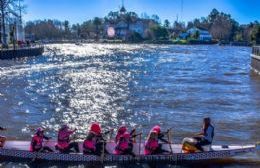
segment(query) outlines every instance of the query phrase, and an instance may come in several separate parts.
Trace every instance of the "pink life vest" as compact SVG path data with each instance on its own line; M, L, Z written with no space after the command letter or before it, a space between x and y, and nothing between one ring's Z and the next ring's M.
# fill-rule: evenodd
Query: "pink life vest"
M145 149L144 154L146 155L150 155L159 147L159 143L157 139L150 139L146 141L145 144Z
M57 144L58 148L63 149L64 149L68 148L70 141L70 135L73 134L73 131L71 131L64 129L66 130L60 130L58 133L58 142Z
M118 129L117 134L115 140L116 144L120 139L120 138L127 130L126 126L122 126Z
M130 138L130 134L127 132L125 132L119 139L115 148L114 154L119 155L125 153L123 152L129 148Z
M43 136L39 136L36 134L35 134L32 139L30 147L30 151L33 152L35 152L35 150L40 150L42 147L43 140ZM36 144L33 144L33 142L36 142Z
M83 148L85 149L89 149L91 151L96 151L96 143L94 139L94 138L91 140L85 140L83 143Z

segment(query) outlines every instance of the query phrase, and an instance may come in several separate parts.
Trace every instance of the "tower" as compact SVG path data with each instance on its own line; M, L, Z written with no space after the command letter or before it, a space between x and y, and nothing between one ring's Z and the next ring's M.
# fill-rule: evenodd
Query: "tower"
M121 14L125 14L126 12L126 10L124 6L124 0L122 0L122 5L120 11Z

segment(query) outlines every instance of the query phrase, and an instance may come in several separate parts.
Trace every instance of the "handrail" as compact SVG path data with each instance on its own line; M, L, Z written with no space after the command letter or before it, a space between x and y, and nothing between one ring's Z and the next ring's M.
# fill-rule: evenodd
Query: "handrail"
M252 54L257 55L255 56L260 56L260 46L254 46L252 50Z

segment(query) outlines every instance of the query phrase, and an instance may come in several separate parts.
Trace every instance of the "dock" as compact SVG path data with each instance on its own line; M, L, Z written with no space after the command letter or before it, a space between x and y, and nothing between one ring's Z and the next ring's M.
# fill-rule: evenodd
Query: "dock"
M254 46L252 50L251 59L251 69L255 72L260 75L260 46Z
M20 58L25 57L30 57L42 55L44 51L44 47L42 46L39 46L35 47L30 47L15 49L16 50L12 49L6 49L0 50L0 60L4 60Z

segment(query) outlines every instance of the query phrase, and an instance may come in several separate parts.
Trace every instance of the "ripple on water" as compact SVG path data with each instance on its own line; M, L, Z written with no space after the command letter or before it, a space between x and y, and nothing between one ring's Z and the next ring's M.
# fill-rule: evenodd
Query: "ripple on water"
M73 44L55 44L48 46L43 56L18 60L0 61L0 103L3 120L1 124L9 127L12 132L8 134L19 139L27 139L32 133L34 129L41 125L45 127L50 135L55 136L60 124L66 123L73 127L78 129L77 133L83 138L91 122L99 121L105 129L115 128L122 124L126 124L144 131L144 136L152 126L159 123L165 129L170 127L174 128L176 142L180 142L184 136L189 136L200 129L202 116L211 116L216 127L215 143L247 143L259 140L260 117L259 113L260 105L259 95L260 91L259 78L250 74L250 48L239 47L195 46L152 45L100 44L83 44L83 46L77 46Z

